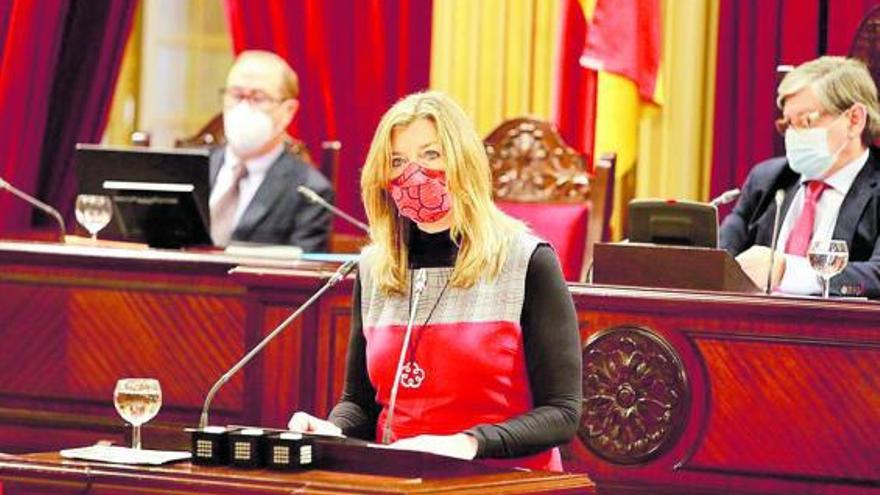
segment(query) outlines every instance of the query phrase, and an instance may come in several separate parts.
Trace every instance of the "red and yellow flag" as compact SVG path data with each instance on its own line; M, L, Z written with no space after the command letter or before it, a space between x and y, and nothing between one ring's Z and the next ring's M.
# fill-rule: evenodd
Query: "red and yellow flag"
M661 19L660 0L597 0L589 22L585 47L580 60L582 65L598 72L594 156L610 152L617 153L614 205L611 223L614 236L618 238L622 228L621 213L633 194L634 176L628 180L626 176L633 173L638 151L640 118L644 109L661 103L659 74L661 59Z
M597 0L588 32L584 51L581 57L581 64L592 69L622 76L630 80L636 85L639 95L643 100L654 101L660 62L661 48L661 21L660 0Z

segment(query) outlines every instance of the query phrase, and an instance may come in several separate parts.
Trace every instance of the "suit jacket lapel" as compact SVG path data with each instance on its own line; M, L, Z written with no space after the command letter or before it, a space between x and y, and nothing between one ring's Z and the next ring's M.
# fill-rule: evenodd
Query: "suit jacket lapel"
M260 186L241 217L235 230L234 237L242 237L247 238L250 234L269 212L280 196L286 193L290 181L285 178L291 173L286 161L286 152L283 152L276 160L269 169Z
M755 244L768 246L772 245L775 210L775 199L776 191L780 189L786 190L779 218L780 228L791 205L794 197L800 184L798 175L793 172L786 164L775 180L772 187L766 192L763 200L765 203L758 211L764 212L758 221L758 227L756 235Z
M875 150L871 149L868 161L856 177L842 203L834 230L833 238L847 240L850 246L854 239L859 219L862 217L862 213L868 202L876 193L875 189L880 181L880 159L875 155Z

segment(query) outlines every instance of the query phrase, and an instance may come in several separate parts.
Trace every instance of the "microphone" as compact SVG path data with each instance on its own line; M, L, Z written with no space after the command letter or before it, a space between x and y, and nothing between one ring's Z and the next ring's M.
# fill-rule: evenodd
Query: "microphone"
M409 318L400 353L390 397L388 413L383 430L382 443L387 445L390 441L391 433L391 426L401 377L412 331L414 321L420 297L427 285L427 271L423 268L417 271L414 277L413 288L414 297L410 309Z
M319 205L328 210L332 213L342 218L363 231L369 234L369 227L352 216L336 207L328 202L314 191L307 187L302 185L297 187L297 191L304 196L311 202Z
M208 423L208 413L211 402L219 389L266 346L270 342L295 320L324 293L342 280L357 266L358 261L356 257L343 263L321 288L316 292L285 320L255 346L238 362L217 380L207 394L202 410L199 425L200 429L204 429Z
M28 203L32 206L42 211L55 219L59 226L60 234L60 241L64 242L66 231L66 227L62 216L56 209L19 189L15 187L1 177L0 178L0 189L5 189L17 197Z
M774 198L776 207L773 226L771 248L770 261L765 290L766 295L771 293L771 287L772 275L775 262L777 244L779 233L780 221L782 205L785 195L785 191L782 189L778 189L775 194Z
M741 194L741 190L739 188L736 188L725 191L718 196L710 201L710 205L718 207L719 206L728 204L736 200Z

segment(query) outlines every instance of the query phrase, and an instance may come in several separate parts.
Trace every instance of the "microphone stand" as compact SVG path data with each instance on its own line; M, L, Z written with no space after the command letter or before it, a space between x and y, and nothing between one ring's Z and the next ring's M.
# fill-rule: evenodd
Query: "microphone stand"
M774 217L773 230L773 235L771 245L770 261L765 288L765 293L769 295L771 292L772 275L775 262L775 256L779 233L779 225L780 221L782 204L784 199L785 193L784 189L778 189L775 194L775 205L776 209Z
M412 332L413 325L420 297L426 287L427 281L427 273L425 269L419 269L415 276L414 285L414 298L410 312L408 324L405 333L396 370L390 397L388 412L383 430L382 443L387 445L390 441L391 431L391 427L402 371Z
M296 190L310 201L321 206L336 215L342 218L363 231L369 234L369 227L352 216L336 207L325 200L313 190L305 186L298 186Z
M0 179L0 189L4 189L10 192L10 193L42 211L55 219L59 226L60 234L59 242L65 242L66 227L63 218L56 209L19 189L13 186L8 182L1 178Z
M218 391L224 384L264 348L271 341L294 321L310 306L328 290L346 277L357 265L357 258L343 263L320 289L316 292L293 313L265 337L238 362L217 380L206 396L200 417L199 428L204 429L208 423L208 413L211 402Z
M710 201L709 204L716 207L728 204L732 202L738 198L741 194L741 191L738 187L733 189L729 190L722 193L718 196Z

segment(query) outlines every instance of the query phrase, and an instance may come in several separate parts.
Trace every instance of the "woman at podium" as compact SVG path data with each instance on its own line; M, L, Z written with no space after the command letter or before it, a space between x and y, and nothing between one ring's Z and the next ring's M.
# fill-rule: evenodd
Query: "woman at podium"
M458 105L440 92L415 93L399 101L383 116L372 142L360 183L373 243L363 251L353 298L352 327L343 395L326 422L297 411L288 424L294 430L345 434L385 443L395 447L467 459L487 458L498 464L548 470L562 470L557 446L570 440L578 428L582 399L580 345L574 306L554 251L547 243L531 235L524 224L502 213L492 202L491 175L483 145L469 119Z

